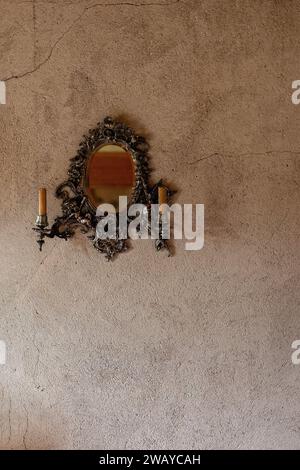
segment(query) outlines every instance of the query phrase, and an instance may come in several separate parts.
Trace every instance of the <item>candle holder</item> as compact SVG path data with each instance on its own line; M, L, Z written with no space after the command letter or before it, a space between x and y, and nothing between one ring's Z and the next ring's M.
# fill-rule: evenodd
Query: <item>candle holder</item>
M45 243L43 239L46 235L46 234L45 230L48 225L48 222L47 215L38 215L35 222L36 228L34 228L32 229L38 232L38 237L37 242L39 246L39 250L42 251L42 247L44 243Z
M34 228L33 229L38 235L37 242L39 246L39 250L42 251L42 247L45 242L44 238L52 238L57 237L66 240L74 235L75 229L79 226L82 232L85 233L89 231L91 227L88 219L84 220L82 218L76 220L72 218L69 222L68 219L63 217L57 217L51 227L47 229L48 225L48 220L47 215L37 216Z
M171 190L168 186L164 184L162 178L151 190L152 195L151 198L152 203L159 204L163 203L169 205L172 197L176 192L175 190ZM159 209L159 220L158 237L155 241L155 247L157 251L166 250L168 254L168 256L172 256L172 252L171 247L167 239L163 238L163 228L162 213ZM162 187L165 191L164 192L163 201L160 200L160 195L162 194L160 190Z

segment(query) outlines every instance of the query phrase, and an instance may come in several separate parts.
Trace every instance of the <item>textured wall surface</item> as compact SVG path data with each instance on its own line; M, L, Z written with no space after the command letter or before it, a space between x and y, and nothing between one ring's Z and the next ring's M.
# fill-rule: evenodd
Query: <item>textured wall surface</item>
M0 0L0 79L6 81L7 105L0 105L1 208L0 213L0 338L7 343L7 364L0 366L0 445L1 449L107 448L300 448L299 413L300 368L291 363L291 341L300 338L299 237L300 108L291 103L291 81L299 79L300 11L299 1L132 0L88 1ZM81 136L107 114L123 119L150 140L153 181L164 176L178 188L177 203L205 203L205 249L186 253L183 241L175 241L176 255L172 259L154 251L152 241L134 241L132 250L108 264L79 233L74 241L49 240L40 254L31 229L37 210L37 187L44 185L49 189L49 215L51 220L59 211L59 203L53 195L56 185L65 179L69 158L75 155Z

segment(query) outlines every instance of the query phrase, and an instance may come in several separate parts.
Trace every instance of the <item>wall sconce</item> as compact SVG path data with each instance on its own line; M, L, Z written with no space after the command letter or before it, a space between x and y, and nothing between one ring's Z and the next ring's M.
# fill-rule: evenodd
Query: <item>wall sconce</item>
M142 204L146 206L149 219L148 230L150 230L151 218L151 204L159 204L159 225L158 236L155 242L155 247L158 251L165 248L170 256L170 248L167 240L163 238L161 216L163 209L162 204L168 204L174 191L165 185L161 180L153 186L149 185L150 170L148 164L148 145L144 137L135 134L133 130L123 123L115 121L111 117L106 117L103 122L99 122L96 128L89 130L88 134L83 137L76 155L72 158L68 172L68 178L56 188L55 196L62 199L62 215L56 217L52 226L48 227L46 195L46 188L39 189L39 212L33 229L38 235L37 242L41 251L46 238L58 237L67 240L73 236L77 228L88 235L96 249L105 255L106 259L110 260L118 253L125 251L128 247L126 238L120 237L118 230L115 239L103 239L97 236L96 226L103 216L97 214L97 207L101 204L108 204L115 208L117 220L121 217L118 204L120 196L126 196L130 204ZM132 219L127 215L127 226Z

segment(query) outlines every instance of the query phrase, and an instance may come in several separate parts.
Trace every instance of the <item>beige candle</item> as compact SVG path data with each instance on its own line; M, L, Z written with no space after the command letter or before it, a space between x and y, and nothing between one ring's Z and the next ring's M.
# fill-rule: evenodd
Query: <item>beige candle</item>
M39 191L39 216L43 216L47 214L46 194L46 189L44 188L40 188Z
M159 208L159 212L162 213L163 213L163 210L161 206L163 204L167 204L167 191L165 187L158 187L158 201L160 206Z

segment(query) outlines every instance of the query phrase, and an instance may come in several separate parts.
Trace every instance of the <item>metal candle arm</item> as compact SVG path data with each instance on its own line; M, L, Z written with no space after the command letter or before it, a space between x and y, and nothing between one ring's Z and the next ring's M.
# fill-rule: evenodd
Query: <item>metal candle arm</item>
M56 235L58 238L62 238L66 240L71 236L71 232L69 235L67 230L63 232L60 231L59 228L61 224L57 222L54 223L51 228L47 228L48 226L48 220L46 215L41 215L43 216L37 216L36 222L35 223L36 227L33 227L33 230L37 232L38 235L37 242L39 246L39 250L42 251L43 244L45 243L44 238L46 237L50 238L54 238Z

